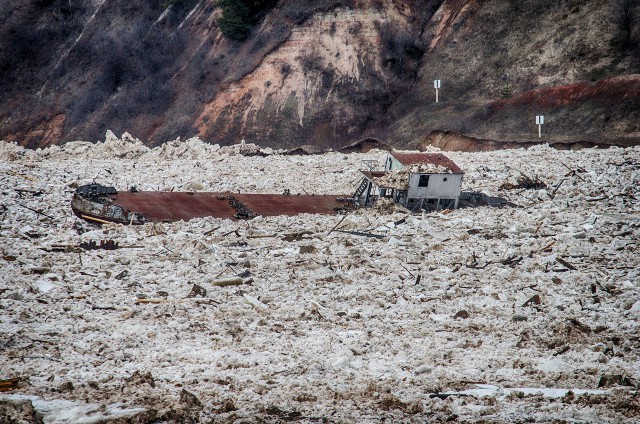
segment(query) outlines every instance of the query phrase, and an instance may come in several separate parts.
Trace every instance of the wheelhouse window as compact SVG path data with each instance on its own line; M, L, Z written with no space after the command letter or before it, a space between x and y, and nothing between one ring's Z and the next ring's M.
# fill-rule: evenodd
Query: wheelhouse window
M427 187L429 182L429 175L420 175L418 185L418 187Z

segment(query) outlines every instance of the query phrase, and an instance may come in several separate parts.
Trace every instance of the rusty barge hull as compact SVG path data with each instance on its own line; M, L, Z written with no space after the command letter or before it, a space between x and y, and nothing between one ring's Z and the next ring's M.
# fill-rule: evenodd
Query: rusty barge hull
M304 213L319 214L334 214L347 208L344 195L298 195L252 194L197 192L121 192L107 196L97 205L94 201L93 208L89 208L87 202L78 202L76 198L72 201L72 211L81 218L99 222L104 221L109 222L141 224L145 222L173 222L182 220L186 221L194 218L209 217L228 219L249 218L253 216L291 216ZM113 208L114 204L125 212L119 217L113 217L112 214L102 212ZM239 208L250 215L239 217ZM133 215L144 218L131 221Z

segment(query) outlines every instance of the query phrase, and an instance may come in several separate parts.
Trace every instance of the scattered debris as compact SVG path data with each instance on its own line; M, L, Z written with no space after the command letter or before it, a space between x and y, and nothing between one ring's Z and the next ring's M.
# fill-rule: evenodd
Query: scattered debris
M317 248L315 246L311 245L303 245L298 249L300 249L299 252L301 254L312 254L316 252L317 252Z
M329 235L338 228L347 217L347 215L344 215L334 227L329 231L327 235ZM292 240L287 240L290 241L294 241Z
M525 302L524 302L522 306L525 307L526 307L533 305L540 305L541 303L541 299L539 295L537 294L533 296Z
M51 271L49 267L31 267L29 271L33 274L43 275Z
M352 234L353 235L369 237L379 239L384 239L386 236L382 234L377 234L360 231L339 230L335 230L342 233Z
M243 279L240 277L225 277L227 278L222 278L210 281L210 284L221 287L240 285L244 283Z
M20 203L16 203L20 206L27 209L32 211L38 214L46 217L51 219L55 219L55 218L41 211L27 206Z
M234 217L238 219L249 219L253 218L257 215L252 211L245 205L239 201L234 197L234 196L230 195L226 197L231 206L235 211Z
M74 390L74 386L72 382L70 381L66 381L59 385L57 389L60 392L69 392Z
M111 239L109 240L101 240L99 244L92 240L87 242L83 242L78 245L81 248L85 250L95 250L99 249L106 250L115 250L119 248L118 243Z
M129 384L136 385L147 384L153 388L157 386L154 378L150 371L143 373L137 370L132 374L132 375L125 380Z
M243 296L245 303L260 311L264 311L268 309L266 305L258 299L255 298L246 294L243 294Z
M180 403L184 404L190 407L197 408L202 408L203 406L202 402L199 400L197 396L190 392L185 389L183 389L180 394Z
M217 410L218 413L227 413L232 412L237 410L237 408L235 404L232 399L228 399L222 402L222 404Z
M512 268L522 261L524 257L516 255L513 255L502 261L500 262L504 265L510 266Z
M460 318L465 319L469 318L470 316L469 312L465 310L461 310L454 315L454 319Z
M142 298L138 298L135 303L138 304L158 304L170 302L173 300L162 298L164 299L156 299Z
M283 236L283 240L288 242L299 241L306 239L308 239L311 234L312 236L313 232L312 231L304 230L306 231L302 231L294 233L287 234Z
M23 198L23 195L27 194L34 197L38 197L44 194L44 191L40 190L35 191L37 190L18 189L14 189L14 191L18 193L20 198Z
M385 396L379 403L380 407L385 410L395 410L393 409L401 410L411 415L417 414L423 412L423 408L420 402L404 402L394 396Z
M17 377L15 378L0 380L0 392L10 391L15 389L19 387L18 386L21 380L21 378Z
M557 356L565 353L570 350L570 346L566 345L568 346L564 346L557 350L553 355L553 356Z
M574 271L578 269L562 258L557 256L556 261L559 263L567 268L568 269Z
M263 411L268 415L278 417L281 422L294 421L300 421L302 414L298 411L295 410L289 411L284 410L272 405L268 407Z
M547 188L547 184L541 180L538 176L532 178L525 174L520 172L521 175L517 178L517 180L515 184L507 182L503 183L498 189L502 191L507 190L511 190L522 189L529 190L533 189L538 190Z
M197 296L206 297L207 293L206 289L196 284L193 284L190 292L187 296L187 298L193 298Z
M562 179L556 186L551 193L548 193L550 199L554 199L557 193L561 186L565 181L565 179Z
M628 386L635 387L636 385L627 375L621 374L603 374L600 378L598 383L597 388L603 388L618 386Z
M582 332L588 334L590 334L592 331L590 327L580 322L577 319L571 318L567 320L570 322L569 323Z

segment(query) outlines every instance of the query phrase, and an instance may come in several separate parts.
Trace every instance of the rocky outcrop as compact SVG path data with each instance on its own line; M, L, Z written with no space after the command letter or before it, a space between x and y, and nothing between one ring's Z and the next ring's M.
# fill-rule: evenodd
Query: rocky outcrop
M128 3L124 0L17 0L11 10L0 11L0 138L33 147L100 138L108 128L118 133L129 131L151 146L196 135L209 143L234 144L243 139L265 146L287 148L304 145L336 149L369 136L399 147L412 147L431 130L449 130L484 139L536 141L537 133L532 119L537 113L547 116L544 142L558 142L563 140L640 142L640 96L637 89L640 76L640 6L630 1L589 2L584 0L507 2L496 0L313 0L305 2L281 0L252 30L246 40L238 41L223 38L217 23L220 12L215 0L177 0ZM439 104L434 103L433 79L442 79Z

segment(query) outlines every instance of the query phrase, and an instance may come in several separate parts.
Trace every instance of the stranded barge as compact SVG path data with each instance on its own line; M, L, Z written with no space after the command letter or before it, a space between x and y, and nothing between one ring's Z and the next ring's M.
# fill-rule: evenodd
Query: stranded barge
M80 218L96 222L113 222L127 224L143 224L147 222L170 222L208 216L217 218L248 219L258 216L296 215L302 213L331 214L359 207L371 207L380 199L386 198L413 211L451 209L458 208L461 195L461 184L464 173L459 167L444 155L437 153L406 153L391 151L383 164L376 161L362 161L367 169L361 170L363 178L352 196L332 195L290 195L288 191L283 194L242 194L199 192L142 192L133 188L126 192L118 192L115 188L93 183L79 187L74 194L71 204L73 212Z
M70 203L74 215L86 220L103 223L142 224L149 222L171 222L201 217L210 217L236 219L248 219L258 216L296 215L302 213L325 214L334 214L350 208L347 196L332 195L247 194L200 192L159 192L130 190L125 192L118 192L115 188L94 183L78 187Z

